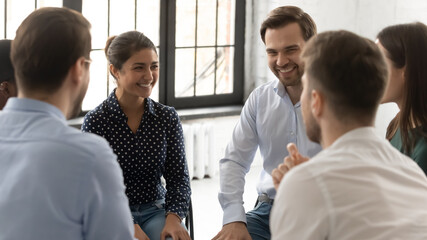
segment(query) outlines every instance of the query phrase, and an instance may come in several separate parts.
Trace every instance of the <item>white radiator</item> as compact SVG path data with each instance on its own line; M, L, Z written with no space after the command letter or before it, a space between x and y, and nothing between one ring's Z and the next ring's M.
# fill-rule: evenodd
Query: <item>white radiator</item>
M189 170L190 178L191 179L195 178L200 179L204 178L205 176L212 177L215 175L218 170L218 160L215 154L214 133L215 135L211 122L205 122L201 123L199 122L197 123L184 123L182 124L184 135L185 148L187 161Z

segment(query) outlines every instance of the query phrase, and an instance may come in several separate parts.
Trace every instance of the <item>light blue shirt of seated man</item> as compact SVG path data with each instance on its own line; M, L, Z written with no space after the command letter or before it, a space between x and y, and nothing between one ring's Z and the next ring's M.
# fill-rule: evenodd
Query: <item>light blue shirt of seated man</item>
M301 106L300 102L293 104L284 86L276 79L260 86L251 93L246 102L241 114L240 119L233 132L232 138L226 149L224 158L220 162L220 191L218 195L219 200L224 212L223 219L223 224L239 221L246 222L245 210L243 206L243 193L245 185L245 175L249 171L258 147L263 160L262 167L257 186L258 195L265 194L269 199L274 199L276 194L271 174L272 170L282 163L284 158L289 155L286 147L288 143L295 143L302 155L311 157L318 153L321 149L320 145L309 140L306 133L301 113Z
M60 110L54 106L44 102L28 99L11 98L0 114L0 239L60 239L64 240L89 239L133 239L133 225L124 186L122 172L114 154L105 140L98 136L88 133L82 133L77 129L69 127L64 116Z

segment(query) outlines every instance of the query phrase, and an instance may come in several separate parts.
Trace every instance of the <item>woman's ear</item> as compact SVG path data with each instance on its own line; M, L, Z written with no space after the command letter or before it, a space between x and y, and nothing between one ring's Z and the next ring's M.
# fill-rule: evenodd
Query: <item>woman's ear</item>
M406 65L402 67L401 70L401 76L404 81L405 81L406 66Z
M118 69L112 64L109 65L110 72L117 81L119 78L119 69Z

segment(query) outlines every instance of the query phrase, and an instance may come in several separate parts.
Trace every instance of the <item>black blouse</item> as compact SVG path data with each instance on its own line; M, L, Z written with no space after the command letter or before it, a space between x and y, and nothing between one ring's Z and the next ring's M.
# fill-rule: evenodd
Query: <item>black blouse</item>
M144 204L165 198L165 212L173 212L184 218L187 212L191 193L189 177L185 154L183 134L182 127L177 113L173 107L166 106L156 102L149 98L144 99L145 110L139 127L135 135L126 123L128 119L122 110L116 98L114 90L105 101L93 110L87 113L81 129L85 132L92 132L105 138L110 144L114 152L118 157L118 161L123 171L126 193L129 199L130 206ZM166 181L166 189L162 186L161 179L163 175Z

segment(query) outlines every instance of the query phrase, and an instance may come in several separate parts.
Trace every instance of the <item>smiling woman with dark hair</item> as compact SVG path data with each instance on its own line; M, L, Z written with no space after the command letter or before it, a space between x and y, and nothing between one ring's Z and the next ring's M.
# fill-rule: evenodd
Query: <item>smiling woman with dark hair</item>
M382 100L383 103L393 102L398 105L400 111L388 126L386 137L391 143L395 147L416 161L427 175L427 26L422 23L418 22L417 23L403 24L390 26L382 30L378 35L378 45L385 55L389 66L390 76L386 92Z
M188 210L191 191L185 154L183 134L179 116L173 107L166 106L154 101L150 98L151 92L158 80L159 72L159 63L156 48L152 41L142 33L137 31L129 31L108 39L105 48L105 52L109 65L111 74L115 79L117 86L106 100L86 115L82 127L82 131L95 133L107 139L114 151L122 168L130 207L134 222L136 237L140 240L148 238L154 240L170 236L174 239L191 239L181 221ZM163 175L166 181L166 190L163 186L161 179Z

